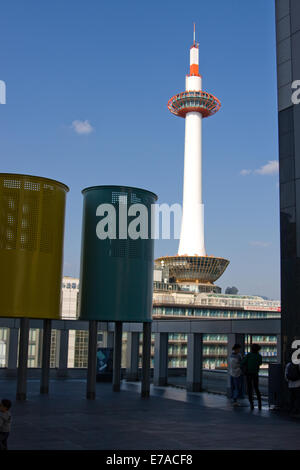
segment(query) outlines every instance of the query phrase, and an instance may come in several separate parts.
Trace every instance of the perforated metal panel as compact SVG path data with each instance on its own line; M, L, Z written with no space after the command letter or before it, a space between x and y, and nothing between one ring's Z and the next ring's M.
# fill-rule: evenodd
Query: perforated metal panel
M136 188L112 186L98 186L83 190L84 201L83 212L83 221L81 259L81 265L79 303L80 316L81 320L124 321L133 321L138 322L151 321L152 311L153 265L153 246L154 242L151 238L151 205L155 203L157 196L151 192ZM119 208L124 209L123 204L129 209L132 204L142 204L146 206L149 215L148 226L148 232L149 238L145 239L139 238L135 240L130 238L123 239L119 237ZM116 239L108 239L101 240L97 237L96 228L99 218L96 214L99 205L108 203L114 205L116 216Z
M112 191L112 195L111 200L112 204L127 204L127 193L125 192Z
M68 188L64 185L58 182L39 177L13 174L0 174L0 293L1 297L0 310L0 316L8 317L59 318L60 293L64 222L65 199Z

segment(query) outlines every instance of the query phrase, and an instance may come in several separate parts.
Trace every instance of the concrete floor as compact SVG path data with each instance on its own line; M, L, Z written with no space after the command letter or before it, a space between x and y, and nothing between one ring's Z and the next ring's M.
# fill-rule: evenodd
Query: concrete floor
M85 380L64 380L51 380L49 396L39 395L39 380L28 380L28 400L23 403L13 401L13 425L9 443L9 449L49 450L54 449L84 450L103 449L161 449L180 450L191 449L300 449L299 433L300 429L300 420L294 419L269 411L265 402L264 410L251 412L247 405L235 409L224 396L207 393L188 393L184 390L171 387L151 387L151 399L141 399L139 395L140 383L123 383L120 393L112 393L110 383L97 383L97 399L92 401L85 400ZM1 397L15 399L16 381L13 379L0 380Z

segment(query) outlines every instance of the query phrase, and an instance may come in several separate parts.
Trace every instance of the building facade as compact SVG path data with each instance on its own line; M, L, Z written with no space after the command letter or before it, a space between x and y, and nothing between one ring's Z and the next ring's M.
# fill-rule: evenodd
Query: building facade
M280 318L280 301L266 300L258 296L233 295L211 292L203 292L201 286L197 286L200 292L193 285L185 286L183 290L164 289L164 283L155 283L153 298L153 318L171 320L175 318L183 320L187 318L196 320L219 319L249 319ZM203 367L207 369L227 369L227 335L221 334L204 334L203 339ZM187 335L183 334L169 333L169 367L186 367L187 355ZM267 336L248 335L245 339L245 348L247 352L252 342L260 343L263 360L263 367L266 371L268 363L276 361L277 357L277 336Z
M217 286L207 291L199 285L182 285L163 282L160 273L156 271L155 276L153 298L153 319L162 319L166 321L176 319L229 319L236 318L249 319L280 318L280 302L266 300L256 296L226 295L221 293L221 289ZM204 334L203 339L203 367L207 369L227 369L227 334ZM69 330L68 368L86 368L88 359L88 331ZM79 279L64 276L62 286L62 319L78 319L78 305L77 300L79 288ZM175 333L170 332L168 346L169 368L186 368L187 360L187 335L182 333ZM249 336L245 337L246 349L250 347L251 341L261 344L265 370L269 361L276 362L277 352L277 337L268 335L264 336ZM42 330L30 328L28 367L33 368L40 367L41 363ZM8 330L0 327L0 367L6 367L8 346ZM58 367L58 335L56 330L52 330L51 345L50 368ZM126 367L126 355L127 333L123 333L123 344L122 367ZM98 343L102 346L107 345L105 334L99 332ZM154 336L153 334L151 352L153 368L154 354ZM142 352L142 338L140 338L140 364Z
M300 0L276 0L276 28L277 62L278 108L279 154L280 196L280 224L281 246L281 292L282 314L281 320L282 342L282 354L283 362L289 360L292 342L296 339L300 339L300 107L294 94L295 88L299 88L300 72Z

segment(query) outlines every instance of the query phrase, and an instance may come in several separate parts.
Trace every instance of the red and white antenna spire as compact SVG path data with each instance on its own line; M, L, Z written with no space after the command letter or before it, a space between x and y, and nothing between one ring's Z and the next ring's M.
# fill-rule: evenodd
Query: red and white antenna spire
M190 68L189 73L186 78L186 90L189 91L191 90L196 91L200 91L202 87L202 79L200 74L199 73L199 49L195 39L195 22L194 25L193 40L193 44L190 48Z
M194 22L194 26L193 39L193 44L195 47L196 42L195 44L195 24Z
M164 268L169 268L169 278L175 278L176 283L192 284L199 283L208 285L214 282L225 270L230 261L223 258L212 257L206 255L204 235L204 206L202 198L202 119L213 115L220 109L221 103L216 97L202 89L202 79L199 73L199 46L196 42L195 27L194 23L193 34L193 42L190 48L190 68L189 73L186 77L186 89L170 98L168 102L168 108L172 114L185 118L184 172L183 204L180 241L177 257L162 257L158 260Z
M199 50L197 42L196 44L195 33L195 24L194 22L193 40L193 44L190 49L190 71L189 76L200 76L199 71Z
M221 106L219 100L209 93L202 91L202 78L199 72L199 49L195 37L195 24L194 22L193 44L190 48L190 72L186 77L186 91L173 96L168 103L169 110L174 114L185 118L185 135L184 168L183 209L180 241L178 254L181 256L186 255L192 256L196 255L205 257L206 253L204 239L204 208L202 198L202 119L216 113Z

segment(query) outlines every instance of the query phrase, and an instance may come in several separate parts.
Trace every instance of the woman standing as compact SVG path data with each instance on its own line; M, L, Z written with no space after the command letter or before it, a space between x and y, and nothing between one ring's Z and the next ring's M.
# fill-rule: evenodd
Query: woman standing
M232 353L229 359L229 371L230 377L231 393L231 397L233 401L233 405L236 406L238 405L237 399L241 396L242 386L242 382L243 378L241 368L242 357L240 352L241 350L241 344L234 344L232 349Z

